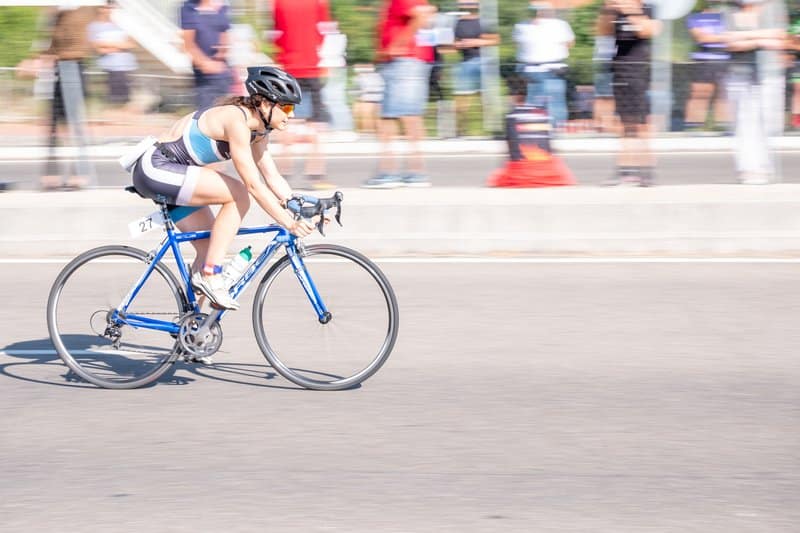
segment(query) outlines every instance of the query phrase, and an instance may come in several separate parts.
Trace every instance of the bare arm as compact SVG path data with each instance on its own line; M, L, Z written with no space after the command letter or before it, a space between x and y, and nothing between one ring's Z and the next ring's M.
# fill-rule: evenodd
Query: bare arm
M763 30L750 30L726 32L722 37L721 41L727 44L728 50L735 52L744 52L761 49L777 50L781 50L785 48L786 38L786 31L778 29L767 29Z
M500 44L500 38L498 34L481 34L479 38L460 39L455 42L455 47L459 49L464 48L472 48L488 46L495 46Z
M704 30L700 28L693 28L689 31L691 35L695 41L700 44L704 44L719 43L723 41L722 35L709 32Z
M236 118L226 118L226 125L225 130L231 153L233 164L250 194L264 211L277 222L291 231L296 225L292 215L281 206L281 201L263 181L250 144L250 130L240 117Z
M127 38L122 41L91 41L94 48L98 53L103 55L120 51L129 50L136 46L130 38Z
M413 44L417 30L426 26L431 16L436 12L436 8L431 5L419 5L414 7L409 15L410 19L403 31L397 33L396 38L388 46L387 52L390 57L401 56L405 54L410 42Z
M196 39L196 30L182 30L182 34L184 49L190 57L193 65L201 71L208 74L219 73L225 69L224 63L217 61L205 55L201 49L197 46Z
M616 10L626 16L629 22L635 26L637 36L644 39L649 39L659 34L661 29L661 22L648 16L644 13L642 3L635 0L608 0L606 6L610 9ZM613 28L613 19L611 22Z
M251 146L253 157L261 174L264 178L268 187L280 201L284 201L292 195L292 190L285 178L280 174L274 161L268 151L268 143L267 138Z
M599 14L595 30L597 36L602 36L606 37L614 35L614 18L613 14L609 8L603 5Z
M637 32L638 37L648 39L655 37L661 32L661 23L659 20L653 19L642 13L638 14L628 15L628 19L637 26Z

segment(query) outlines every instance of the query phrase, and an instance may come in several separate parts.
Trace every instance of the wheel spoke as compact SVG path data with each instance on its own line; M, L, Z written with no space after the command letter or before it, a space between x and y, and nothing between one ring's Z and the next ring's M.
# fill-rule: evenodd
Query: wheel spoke
M301 386L317 389L339 389L354 386L370 376L386 361L395 341L398 327L397 304L391 286L377 267L361 255L343 247L327 245L308 246L307 270L333 317L328 324L320 324L315 315L312 323L308 316L309 302L296 277L287 258L276 263L264 277L255 297L253 318L256 337L260 347L274 368L286 378Z
M103 247L84 253L66 266L55 282L48 304L48 325L53 342L60 356L74 372L84 379L101 387L116 388L130 388L144 385L156 379L166 371L176 352L176 341L167 333L151 329L110 322L113 310L118 308L146 268L147 253L130 247ZM152 271L128 307L127 313L172 321L182 313L185 299L174 276L162 264ZM111 343L118 337L117 344Z

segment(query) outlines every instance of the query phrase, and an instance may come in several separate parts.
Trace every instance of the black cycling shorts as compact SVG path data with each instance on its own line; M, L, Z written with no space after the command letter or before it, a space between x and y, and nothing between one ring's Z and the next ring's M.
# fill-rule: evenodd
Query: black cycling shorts
M613 67L613 90L617 112L623 124L645 124L650 113L649 91L650 85L650 68L649 64L637 62L614 62Z

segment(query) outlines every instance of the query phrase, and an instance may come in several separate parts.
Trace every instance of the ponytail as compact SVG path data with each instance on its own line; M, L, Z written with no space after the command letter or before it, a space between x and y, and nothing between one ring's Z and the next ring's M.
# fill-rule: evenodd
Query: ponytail
M216 105L232 105L245 107L257 114L258 110L262 103L271 101L259 94L255 94L250 96L232 96L219 99L216 103Z

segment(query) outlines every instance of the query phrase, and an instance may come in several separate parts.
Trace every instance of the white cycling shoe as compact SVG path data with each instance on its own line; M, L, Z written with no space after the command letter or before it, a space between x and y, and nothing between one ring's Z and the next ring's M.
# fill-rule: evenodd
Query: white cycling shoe
M206 296L214 306L229 310L235 310L239 309L239 303L230 296L225 278L221 275L203 276L201 272L195 272L191 279L192 287Z

